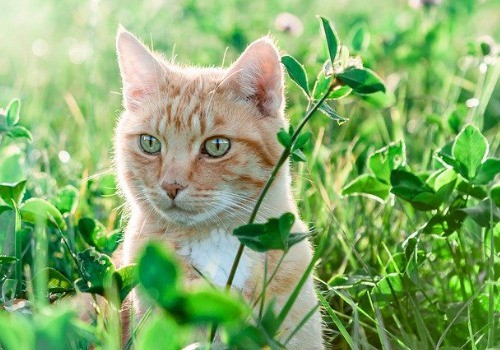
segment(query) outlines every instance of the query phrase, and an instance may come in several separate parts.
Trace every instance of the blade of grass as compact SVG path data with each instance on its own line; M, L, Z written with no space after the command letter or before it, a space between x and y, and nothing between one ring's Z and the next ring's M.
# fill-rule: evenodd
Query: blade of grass
M446 336L461 314L472 302L480 293L484 288L486 284L484 284L466 301L458 311L454 318L452 319L442 334L437 343L435 349L438 350L441 346L445 340ZM490 324L490 330L492 325L493 324Z
M292 292L280 313L279 313L277 321L278 323L278 328L281 326L291 309L299 294L303 286L309 278L312 271L317 261L321 257L326 246L326 240L327 239L323 238L316 250L309 264L303 274L301 278Z
M299 323L285 341L284 343L285 347L288 343L298 332L307 322L314 314L318 309L320 305L319 302L316 306L311 309Z
M323 307L327 312L331 319L333 321L344 338L344 340L348 343L352 350L353 349L358 349L357 344L355 344L351 336L347 330L344 326L342 322L334 312L328 302L322 294L318 290L317 295Z
M34 292L36 307L39 308L47 304L47 277L46 270L48 263L48 244L46 228L40 219L34 228L35 247L34 262L34 273L33 277L34 281Z
M487 346L488 348L492 348L495 344L495 302L495 260L494 262L495 254L495 247L493 215L493 201L490 201L490 223L489 227L490 237L490 251L489 258L487 262L488 275L489 285L489 289L488 318L488 322L490 326L488 331Z
M16 259L15 265L15 269L16 289L15 294L18 295L21 293L22 288L22 244L21 219L19 211L16 205L14 200L12 200L12 204L14 209L15 215L14 234L15 232L15 255Z
M390 350L391 348L387 335L384 322L379 308L375 297L376 296L371 293L367 293L368 298L373 310L374 310L377 322L376 325L377 329L377 333L381 342L382 346L382 349L386 350Z

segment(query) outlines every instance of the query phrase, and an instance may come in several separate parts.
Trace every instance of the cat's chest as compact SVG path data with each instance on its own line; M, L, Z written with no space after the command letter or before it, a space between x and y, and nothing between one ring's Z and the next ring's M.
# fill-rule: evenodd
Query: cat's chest
M225 286L230 273L233 262L240 244L238 240L224 231L218 229L214 229L207 235L202 238L192 238L181 243L177 253L216 285L221 286ZM240 261L233 283L234 288L241 290L245 287L247 281L251 275L252 267L254 263L251 252L245 250Z

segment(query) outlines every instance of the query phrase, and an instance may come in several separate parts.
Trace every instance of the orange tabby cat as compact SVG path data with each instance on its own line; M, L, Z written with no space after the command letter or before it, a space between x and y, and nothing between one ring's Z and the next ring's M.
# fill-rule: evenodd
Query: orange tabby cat
M130 207L131 216L126 231L123 253L123 265L133 262L144 243L153 240L159 240L175 251L185 267L188 280L192 283L201 279L199 271L221 287L225 284L239 244L238 240L231 235L233 229L247 222L252 208L282 151L276 136L279 129L288 126L284 114L283 73L277 49L269 38L263 38L254 42L229 69L182 67L168 62L158 55L152 53L129 32L120 28L117 38L118 59L123 83L123 100L125 109L118 123L115 139L116 166L120 187ZM303 241L290 250L269 287L268 294L276 298L277 312L282 307L311 260L311 248L309 242ZM289 164L283 167L265 199L257 217L260 223L289 211L299 217L292 194ZM245 249L232 286L250 300L263 281L265 254ZM280 339L285 339L317 302L310 275L280 332ZM322 349L321 317L318 310L288 344L290 349ZM146 301L134 292L132 304L136 315L142 315L147 307ZM269 271L273 271L281 255L280 251L268 252ZM297 219L292 232L306 232L307 226Z

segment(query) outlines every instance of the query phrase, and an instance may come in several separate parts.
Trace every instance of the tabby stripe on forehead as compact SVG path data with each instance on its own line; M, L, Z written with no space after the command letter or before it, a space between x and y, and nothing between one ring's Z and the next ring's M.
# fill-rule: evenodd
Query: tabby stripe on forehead
M169 106L170 104L170 112L168 116L168 119L167 123L170 124L170 123L174 123L177 118L176 114L177 114L180 103L180 99L181 99L180 95L177 95L170 97Z
M186 100L186 105L183 111L182 116L182 120L186 126L187 126L191 125L193 116L193 114L197 108L199 104L200 101L197 90L190 96L188 94L184 96Z
M191 91L186 92L186 97L189 101L185 109L184 109L182 118L187 126L191 126L193 123L194 116L199 109L200 105L203 101L203 79L197 79L191 86Z

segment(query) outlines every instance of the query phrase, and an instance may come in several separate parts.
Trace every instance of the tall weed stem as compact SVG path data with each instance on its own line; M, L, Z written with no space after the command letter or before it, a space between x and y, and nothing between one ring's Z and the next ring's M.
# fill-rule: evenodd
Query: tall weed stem
M265 196L273 183L280 169L288 158L293 145L303 128L313 115L327 98L334 86L332 84L327 91L308 111L291 137L291 143L285 148L261 192L251 213L248 224L252 224L255 220L256 216ZM230 290L245 246L240 244L231 269L226 285L226 290Z

